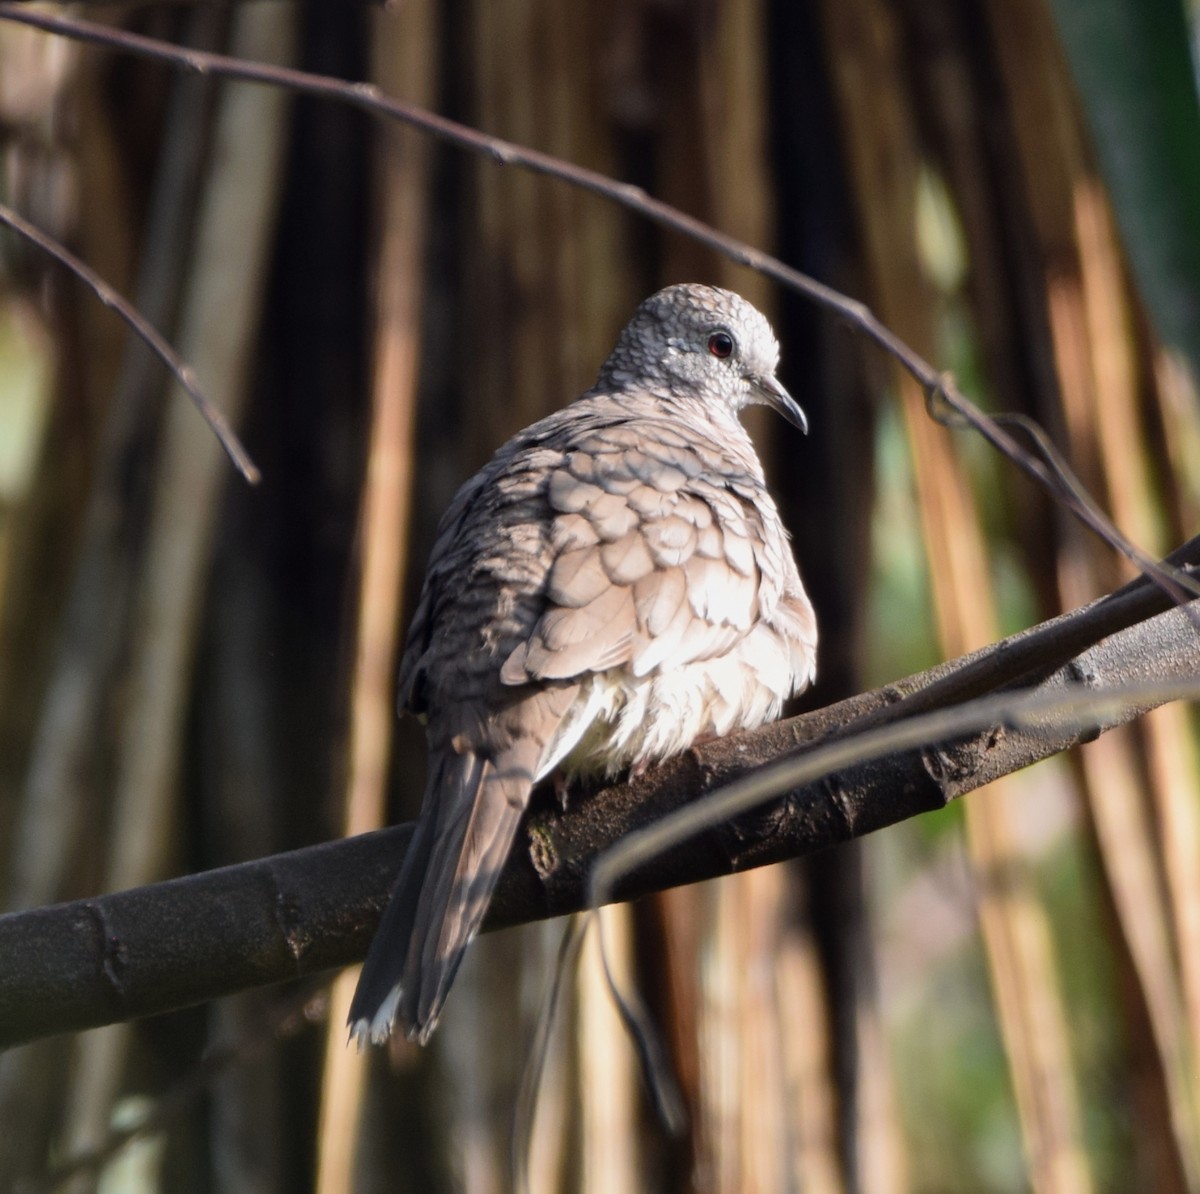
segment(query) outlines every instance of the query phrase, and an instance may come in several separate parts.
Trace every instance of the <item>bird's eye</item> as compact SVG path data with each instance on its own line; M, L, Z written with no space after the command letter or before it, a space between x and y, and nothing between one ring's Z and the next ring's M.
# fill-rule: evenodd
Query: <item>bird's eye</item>
M731 335L723 331L718 331L711 334L708 340L708 348L711 354L720 359L724 360L731 356L735 347L735 343Z

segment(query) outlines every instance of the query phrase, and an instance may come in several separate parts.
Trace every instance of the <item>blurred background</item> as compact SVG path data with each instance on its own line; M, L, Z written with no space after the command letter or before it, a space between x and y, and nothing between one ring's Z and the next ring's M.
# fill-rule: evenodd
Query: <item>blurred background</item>
M0 199L70 246L170 337L244 436L264 483L244 485L163 368L74 279L7 233L0 244L0 889L11 911L264 855L416 815L424 767L419 727L394 719L395 662L437 519L455 490L509 434L585 389L637 301L666 282L698 280L734 287L771 314L783 345L782 379L809 412L807 441L777 420L754 423L821 622L818 705L953 656L1109 591L1129 571L981 442L932 423L912 382L821 310L593 196L442 146L334 103L197 76L0 22ZM406 0L381 5L252 2L82 7L86 15L174 42L376 83L388 93L630 182L861 299L983 406L1037 418L1128 536L1157 554L1193 533L1200 490L1200 141L1190 11L1177 0ZM814 858L672 893L606 914L615 965L643 992L665 1034L691 1113L685 1137L670 1140L655 1121L591 954L558 1025L526 1150L532 1191L844 1194L1200 1191L1200 817L1193 715L1175 705L945 810ZM495 935L474 945L432 1045L355 1053L343 1045L351 974L321 992L268 989L156 1019L32 1045L0 1056L0 1189L100 1191L505 1191L514 1105L563 926L552 923ZM145 1121L151 1130L122 1152L113 1133Z

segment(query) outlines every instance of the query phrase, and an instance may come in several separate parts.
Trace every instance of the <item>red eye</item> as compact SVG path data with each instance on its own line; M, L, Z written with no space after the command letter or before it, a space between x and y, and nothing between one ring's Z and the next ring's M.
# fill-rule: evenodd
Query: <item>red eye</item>
M735 345L732 336L725 332L720 331L712 333L708 340L708 348L711 354L720 359L726 359L733 353Z

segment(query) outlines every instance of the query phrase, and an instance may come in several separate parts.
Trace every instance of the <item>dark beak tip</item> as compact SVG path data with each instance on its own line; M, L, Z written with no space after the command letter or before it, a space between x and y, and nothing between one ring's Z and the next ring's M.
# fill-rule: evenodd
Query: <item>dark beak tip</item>
M791 417L789 420L805 435L807 436L809 432L809 425L807 417L802 408L792 400L790 413Z
M808 435L809 427L807 417L803 410L786 389L773 376L759 382L759 388L767 403L789 422L804 434Z

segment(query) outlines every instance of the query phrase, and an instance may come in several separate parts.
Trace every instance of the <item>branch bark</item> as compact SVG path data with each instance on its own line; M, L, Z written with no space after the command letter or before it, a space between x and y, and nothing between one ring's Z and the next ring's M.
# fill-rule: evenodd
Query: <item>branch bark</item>
M360 960L365 954L413 827L401 826L110 895L0 917L0 1049L44 1036L173 1010L258 985L286 980ZM584 906L591 859L625 835L754 769L798 750L1006 688L1051 690L1073 684L1110 689L1122 683L1200 679L1200 641L1190 608L1169 609L1169 600L1155 585L1141 578L1097 602L927 672L763 729L703 745L634 780L574 800L568 810L536 805L507 865L488 916L487 929L564 914ZM809 853L938 807L988 782L1088 739L1145 711L1145 701L1084 729L992 727L981 733L845 769L674 849L622 878L614 894L624 899ZM1199 538L1174 553L1176 567L1200 563Z

